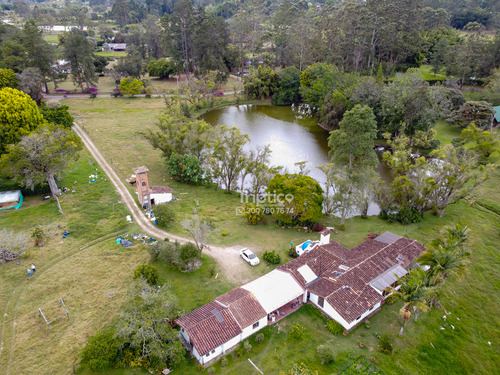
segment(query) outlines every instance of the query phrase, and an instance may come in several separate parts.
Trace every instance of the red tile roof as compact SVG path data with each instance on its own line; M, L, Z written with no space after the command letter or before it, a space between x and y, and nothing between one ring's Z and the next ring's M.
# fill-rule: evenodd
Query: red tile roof
M374 305L383 300L382 296L371 287L369 282L382 273L398 263L404 268L408 267L419 254L426 249L416 241L385 232L384 242L370 239L349 250L337 243L331 242L326 245L319 246L298 258L280 267L281 269L292 273L299 281L305 285L305 281L297 269L306 264L321 278L314 281L307 287L310 292L326 299L331 306L348 322L352 322L365 312L371 309ZM395 242L388 243L391 240Z
M134 168L133 170L136 174L147 173L149 171L147 167L144 166L140 166L142 167Z
M176 320L176 323L187 331L192 344L196 349L201 357L223 344L240 334L242 330L231 313L229 309L223 306L217 302L213 301L187 314ZM221 314L217 317L216 313Z
M150 189L150 193L154 194L173 193L174 191L174 190L167 186L150 186L149 191Z
M228 307L231 312L240 326L243 329L253 324L263 318L267 316L266 312L251 292L242 288L237 288L221 296L216 298L216 301Z

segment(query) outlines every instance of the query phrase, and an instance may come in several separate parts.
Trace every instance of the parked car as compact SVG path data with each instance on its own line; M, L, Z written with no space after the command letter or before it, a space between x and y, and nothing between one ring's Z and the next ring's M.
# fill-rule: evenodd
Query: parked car
M245 248L246 249L242 249L239 253L242 258L252 266L258 265L260 262L259 258L249 249Z

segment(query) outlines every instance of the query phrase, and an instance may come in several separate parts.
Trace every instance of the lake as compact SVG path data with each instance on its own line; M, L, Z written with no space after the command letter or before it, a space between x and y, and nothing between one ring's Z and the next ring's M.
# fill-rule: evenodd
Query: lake
M236 127L249 136L250 142L246 146L247 150L254 149L259 146L269 145L271 150L270 165L275 166L284 166L289 173L298 173L299 169L295 164L301 162L307 162L308 175L324 185L325 175L317 167L329 162L328 153L328 132L318 126L316 118L301 113L295 108L283 106L259 105L239 105L210 111L200 118L214 125L223 124ZM379 164L377 171L385 181L390 179L389 170L383 164ZM374 202L369 209L369 215L375 215L379 213L379 208Z

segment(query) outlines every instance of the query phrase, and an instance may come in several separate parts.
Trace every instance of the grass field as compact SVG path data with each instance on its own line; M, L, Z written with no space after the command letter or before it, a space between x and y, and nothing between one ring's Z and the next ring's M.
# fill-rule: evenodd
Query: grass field
M394 316L402 304L384 305L381 312L370 318L371 328L358 327L347 336L333 336L323 328L324 322L316 310L306 306L280 322L278 326L264 329L265 341L261 346L251 336L252 352L235 358L230 354L227 369L214 364L217 374L251 374L253 370L247 359L251 358L264 373L273 374L289 368L293 362L302 362L322 374L338 373L350 364L365 361L371 365L370 357L375 357L379 362L375 367L386 374L494 374L500 353L497 341L500 336L499 300L497 291L500 286L498 242L500 211L500 171L497 167L492 177L478 193L477 204L473 201L450 207L443 218L427 216L423 223L406 226L388 223L376 217L348 219L346 232L334 232L332 239L350 248L363 241L368 231L382 232L387 230L416 239L426 244L441 233L446 225L462 222L471 226L470 247L472 254L469 271L463 278L447 281L441 303L450 314L448 320L456 329L447 326L441 331L443 310L434 310L409 323L402 338L398 338L399 324ZM30 257L0 267L0 304L2 313L0 367L4 373L70 374L89 336L110 323L118 311L136 266L149 260L147 252L139 245L126 249L114 243L115 236L139 230L133 225L126 225L126 211L108 182L87 183L89 174L102 174L87 152L83 152L82 157L65 177L60 186L76 187L76 193L66 192L61 200L66 216L59 215L54 202L41 200L40 196L28 196L22 208L16 211L0 211L0 226L30 234L38 223L62 226L43 248L29 248ZM240 203L238 197L211 188L186 186L170 181L159 152L152 149L136 132L152 125L164 106L162 99L80 99L65 99L71 110L122 178L132 173L132 167L148 165L151 184L170 184L181 199L173 203L178 215L177 221L191 213L197 198L202 213L214 221L218 229L230 233L226 238L216 234L212 242L227 245L235 244L251 246L259 252L269 249L284 250L291 240L295 243L307 238L316 239L318 234L275 227L270 220L258 226L250 226L233 213ZM219 272L218 266L209 258L205 258L203 268L191 274L184 274L157 263L161 280L170 282L182 309L190 311L234 287ZM49 319L61 313L58 303L60 296L65 299L71 319L63 318L55 323L49 333L43 320L36 315L40 306ZM333 344L337 360L329 366L321 366L315 356L316 346L326 342ZM389 333L397 350L390 356L378 352L376 334ZM293 323L302 323L308 334L298 342L287 335ZM445 144L455 137L455 130L438 123L438 137ZM175 374L192 374L200 371L191 359L175 370ZM138 369L115 369L103 373L121 375L147 373ZM274 268L263 263L252 269L256 277ZM39 270L29 281L26 276L26 268L33 261ZM72 232L67 239L60 238L64 228ZM13 187L0 179L0 190ZM175 223L171 232L183 233ZM324 221L336 227L336 218ZM88 374L83 368L78 373Z
M176 77L170 78L167 80L161 80L157 78L147 76L147 74L141 78L148 81L152 90L152 94L164 94L166 91L180 87L183 87L186 83L183 78L178 82ZM99 90L99 94L104 94L108 95L112 93L117 86L114 80L110 76L104 75L98 79L96 86ZM242 91L242 82L232 77L230 77L227 82L221 86L221 90L224 92ZM71 78L71 75L68 75L67 79L63 81L58 81L57 88L67 90L76 93L81 93L81 89L74 84ZM119 57L116 52L101 52L97 55L112 57L114 56ZM53 94L54 86L53 81L47 83L50 90ZM109 62L111 66L114 62Z

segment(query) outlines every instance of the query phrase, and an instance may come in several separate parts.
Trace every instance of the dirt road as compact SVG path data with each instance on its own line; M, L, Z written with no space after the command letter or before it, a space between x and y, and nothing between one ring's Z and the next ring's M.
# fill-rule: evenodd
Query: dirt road
M141 228L142 231L155 238L161 239L168 238L171 240L176 240L182 243L191 241L186 238L167 233L152 224L137 205L134 198L129 191L123 182L108 163L87 134L75 123L72 129L80 137L87 148L106 174L115 187L133 218ZM209 250L204 252L208 255L214 258L218 263L224 275L229 281L240 284L255 278L252 274L250 266L239 257L238 252L243 246L224 247L209 245Z

